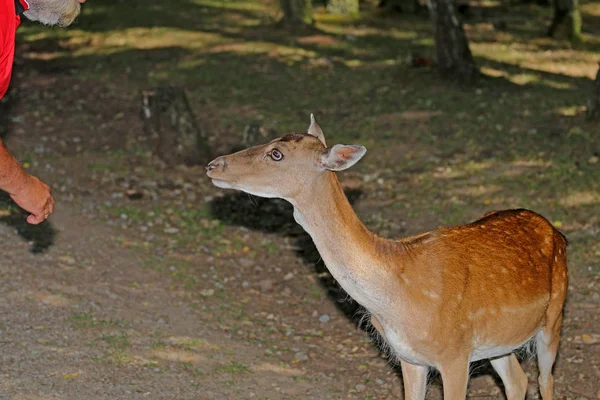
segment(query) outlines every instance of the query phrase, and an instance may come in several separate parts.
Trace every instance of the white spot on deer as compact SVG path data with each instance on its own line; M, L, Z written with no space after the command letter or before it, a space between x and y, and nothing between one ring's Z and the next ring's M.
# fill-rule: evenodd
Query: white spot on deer
M408 285L410 281L403 272L402 274L401 272L400 276L401 280L406 284Z
M435 299L439 299L440 297L440 295L432 291L425 289L421 289L422 293L431 298Z
M461 301L463 297L462 294L463 293L459 293L457 294L457 298L460 302Z
M486 313L486 309L484 308L480 308L480 310L479 308L475 314L475 317L479 317L484 315Z

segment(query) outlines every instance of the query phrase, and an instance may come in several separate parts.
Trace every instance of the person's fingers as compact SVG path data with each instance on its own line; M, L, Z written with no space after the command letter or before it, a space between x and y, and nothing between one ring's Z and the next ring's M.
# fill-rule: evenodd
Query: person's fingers
M53 213L54 212L55 202L53 198L54 197L51 197L49 203L49 214Z
M28 223L33 225L37 225L40 223L44 220L42 216L36 215L32 214L28 216L27 221Z

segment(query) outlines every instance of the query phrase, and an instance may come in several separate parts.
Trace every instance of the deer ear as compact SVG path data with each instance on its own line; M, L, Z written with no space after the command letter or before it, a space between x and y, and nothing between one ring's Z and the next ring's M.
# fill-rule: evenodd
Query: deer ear
M367 150L364 146L356 145L345 145L337 144L330 148L325 150L321 153L320 160L320 166L325 169L333 171L342 171L352 166L360 160L365 154Z
M327 147L324 135L322 130L316 121L313 114L311 112L310 117L311 122L308 130L308 134L313 136L319 139L325 147Z

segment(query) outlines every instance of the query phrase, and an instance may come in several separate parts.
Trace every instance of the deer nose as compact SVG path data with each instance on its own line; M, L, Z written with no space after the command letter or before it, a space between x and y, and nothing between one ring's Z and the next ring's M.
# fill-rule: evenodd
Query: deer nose
M210 162L206 167L206 171L209 172L215 169L224 167L225 163L224 159L221 157L218 158Z

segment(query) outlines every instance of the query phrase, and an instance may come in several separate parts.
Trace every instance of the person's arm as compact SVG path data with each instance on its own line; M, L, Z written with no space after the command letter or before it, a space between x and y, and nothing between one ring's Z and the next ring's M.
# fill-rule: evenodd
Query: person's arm
M22 208L31 213L26 221L32 224L38 224L42 222L53 212L54 206L54 201L49 187L37 178L27 173L21 168L16 160L8 151L0 139L0 190L8 192L13 200Z

